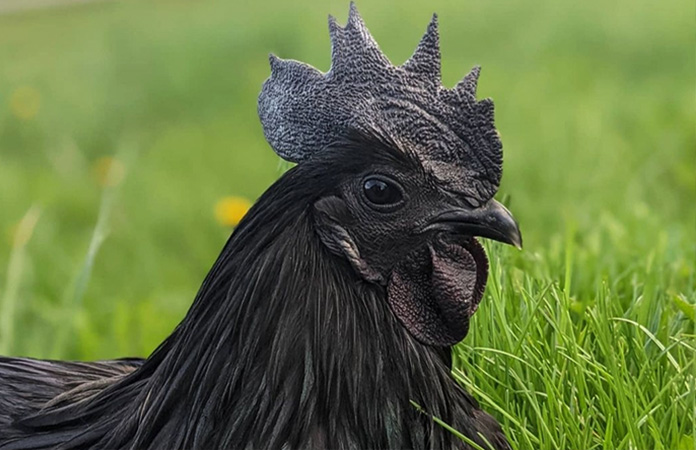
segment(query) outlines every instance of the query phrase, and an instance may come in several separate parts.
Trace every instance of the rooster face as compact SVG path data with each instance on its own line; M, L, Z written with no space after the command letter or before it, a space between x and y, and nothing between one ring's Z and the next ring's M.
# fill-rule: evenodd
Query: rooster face
M488 261L475 236L482 236L521 246L520 230L509 212L493 199L502 178L502 145L494 124L494 108L491 99L477 100L476 91L480 68L475 67L452 90L442 86L437 15L433 17L413 55L403 64L395 67L381 51L352 2L346 26L340 27L332 17L328 20L332 44L331 69L325 73L301 62L270 57L271 73L259 96L258 111L267 141L282 158L316 168L313 180L330 179L329 193L314 203L318 233L329 250L347 259L363 280L384 286L391 310L414 337L427 345L448 346L460 341L468 332L468 321L481 299L487 274Z
M488 263L485 252L476 237L484 237L521 247L521 235L517 224L509 211L492 198L480 203L466 195L466 188L459 192L451 190L452 183L443 183L421 163L416 154L383 139L358 137L331 149L332 162L322 161L321 165L344 173L338 185L313 204L318 233L326 246L334 253L347 260L362 280L385 286L387 300L394 314L415 338L426 345L447 346L460 341L467 334L469 318L475 311L482 297L488 272ZM466 186L466 172L453 166L448 178L459 178L459 185Z

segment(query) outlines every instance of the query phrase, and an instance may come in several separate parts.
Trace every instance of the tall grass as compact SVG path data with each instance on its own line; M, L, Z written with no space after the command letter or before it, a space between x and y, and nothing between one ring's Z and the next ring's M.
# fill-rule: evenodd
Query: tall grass
M36 206L32 206L21 219L15 230L13 230L12 243L3 291L0 300L0 354L8 354L14 351L15 331L15 324L18 320L16 312L19 299L18 294L24 268L26 255L26 246L32 236L40 215L40 209Z
M517 449L692 449L696 444L694 437L694 406L696 402L696 343L693 320L675 304L675 293L670 291L670 274L653 262L634 270L630 291L624 291L621 280L608 273L596 281L593 293L582 299L575 298L569 284L550 278L533 278L519 272L506 270L511 261L496 248L488 249L495 256L486 305L476 313L474 330L457 349L458 362L454 375L503 421ZM574 264L579 250L568 240L564 264ZM694 294L694 281L692 273L688 279L690 299Z

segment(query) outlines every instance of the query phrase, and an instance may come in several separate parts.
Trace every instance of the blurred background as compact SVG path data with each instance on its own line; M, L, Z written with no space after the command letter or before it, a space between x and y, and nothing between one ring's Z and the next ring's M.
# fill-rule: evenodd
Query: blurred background
M267 53L304 61L326 71L330 64L327 14L346 22L348 1L149 1L41 2L0 0L0 353L38 357L98 359L149 354L183 317L206 273L244 210L286 169L264 140L256 112L256 96L269 71ZM660 290L681 320L693 319L696 230L696 7L693 0L643 1L414 1L358 2L361 14L385 53L397 65L408 59L434 11L439 13L444 85L451 87L476 64L483 66L478 96L494 98L506 156L501 194L519 220L525 237L525 251L510 256L518 268L533 277L553 279L573 277L573 300L579 307L602 280L623 276L627 293L652 263L671 274ZM569 239L577 250L572 268L564 260Z

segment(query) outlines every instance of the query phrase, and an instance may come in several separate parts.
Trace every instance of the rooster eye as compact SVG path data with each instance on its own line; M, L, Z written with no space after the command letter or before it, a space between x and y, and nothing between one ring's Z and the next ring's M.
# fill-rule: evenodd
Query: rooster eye
M363 189L365 196L370 203L375 206L393 206L399 203L403 198L401 190L394 182L381 178L371 177L364 180Z

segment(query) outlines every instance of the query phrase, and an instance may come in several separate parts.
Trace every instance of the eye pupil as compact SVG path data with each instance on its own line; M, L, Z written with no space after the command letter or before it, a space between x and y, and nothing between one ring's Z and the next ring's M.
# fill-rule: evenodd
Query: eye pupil
M399 202L402 198L401 191L393 184L384 180L376 178L370 178L365 181L363 186L366 198L373 204L383 206L388 205L392 205Z

